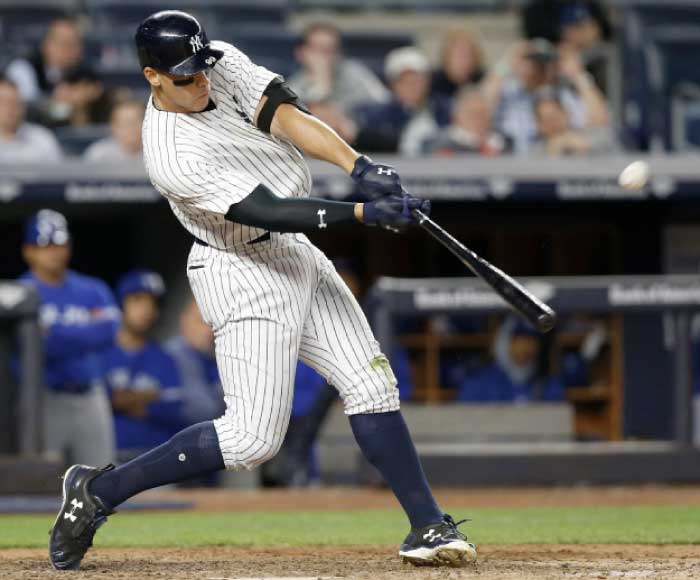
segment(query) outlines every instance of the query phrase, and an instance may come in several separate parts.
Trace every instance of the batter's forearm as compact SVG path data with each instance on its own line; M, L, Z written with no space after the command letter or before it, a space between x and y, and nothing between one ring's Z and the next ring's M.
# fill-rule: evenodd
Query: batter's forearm
M265 185L260 185L242 201L231 206L225 216L227 220L249 226L262 228L274 232L300 232L321 229L327 229L329 225L349 224L363 221L363 204L340 202L314 198L279 198Z
M349 174L352 170L355 162L360 154L349 145L330 127L318 119L298 109L294 105L284 104L279 107L272 122L271 131L274 135L289 140L311 157L331 163L339 167Z

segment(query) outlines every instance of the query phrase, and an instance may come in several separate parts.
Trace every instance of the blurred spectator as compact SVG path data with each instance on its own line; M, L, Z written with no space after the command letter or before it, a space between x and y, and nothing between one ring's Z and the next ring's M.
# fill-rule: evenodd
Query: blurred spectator
M559 15L559 28L560 34L559 43L564 46L582 54L596 46L602 39L602 32L599 23L594 19L592 14L585 2L575 1L561 7Z
M61 161L62 151L53 133L43 127L25 122L25 108L17 87L9 80L0 78L0 163L11 163L36 162L49 163Z
M43 426L46 451L60 453L68 464L78 463L97 465L114 460L115 454L113 423L99 359L112 343L119 324L119 312L108 286L99 280L67 269L71 254L71 238L66 219L62 214L45 208L36 214L26 223L22 253L31 270L20 278L36 288L41 299L40 320L44 338L43 345L45 360L43 375L46 388L43 397Z
M343 110L341 106L329 100L321 101L307 103L310 113L331 127L341 138L350 144L355 143L358 135L358 129L357 125Z
M560 364L562 380L567 387L598 386L609 384L610 363L609 359L610 339L607 322L603 319L582 315L576 315L567 321L564 328L559 329L564 332L569 331L584 333L584 337L579 347L575 349L564 349L561 356Z
M484 60L482 48L475 34L462 28L450 29L445 36L441 52L440 67L433 75L432 82L432 89L433 93L451 97L455 95L460 88L476 84L481 81L484 75Z
M37 104L31 112L32 117L38 122L49 127L71 126L78 127L93 124L100 124L107 123L109 119L109 112L112 107L111 102L113 95L106 92L101 81L96 73L88 69L76 69L67 74L65 79L55 88L51 97Z
M604 49L604 41L609 40L611 33L610 23L605 9L600 2L588 0L534 0L523 10L523 27L526 38L544 38L564 49L574 51L594 78L598 87L605 93L607 77L606 70L608 58Z
M165 290L161 276L155 272L147 270L136 270L123 275L116 288L117 298L122 308L122 324L117 334L115 343L103 356L104 369L112 403L117 445L121 460L129 460L133 455L163 443L175 433L189 424L184 412L181 388L181 379L174 360L149 336L159 317L159 302Z
M616 148L612 132L606 127L595 127L575 130L571 128L565 109L559 100L556 91L550 88L540 89L536 99L535 108L539 141L535 149L550 156L576 156L601 155L615 152Z
M111 136L99 140L89 146L84 153L85 160L103 163L126 161L136 161L142 159L142 144L141 131L145 108L142 102L135 100L125 100L114 105L110 117L110 126Z
M190 298L180 317L180 333L165 344L165 349L176 362L182 382L182 397L184 408L184 414L188 423L194 423L214 419L222 415L225 410L222 387L217 367L214 350L214 333L204 321L194 298Z
M476 89L465 87L459 91L453 105L450 126L440 130L424 143L424 152L442 156L453 155L457 153L473 153L490 157L498 156L510 150L512 143L501 134L493 130L491 124L492 112L488 103L481 92Z
M494 362L464 380L459 387L457 399L461 401L486 402L526 402L539 400L548 401L564 400L564 386L559 378L543 376L540 369L541 347L540 338L536 330L511 317L505 320L498 332L494 344Z
M552 44L542 38L518 44L510 49L506 55L492 71L482 85L487 100L497 103L494 124L498 130L513 139L515 153L524 153L530 151L537 140L537 123L535 115L535 97L538 91L545 87L553 87L567 115L569 124L574 129L607 126L609 122L607 104L602 94L581 64L580 58L574 52L565 52L560 56Z
M294 89L302 100L309 102L328 101L338 105L347 111L362 103L372 103L385 102L389 99L388 91L372 71L359 61L345 59L342 54L342 40L340 30L331 23L316 23L311 25L303 32L301 42L294 53L302 69L289 79L290 86Z
M527 39L544 38L555 44L574 41L583 44L588 48L601 39L609 39L611 32L610 22L602 2L595 0L532 0L523 8L522 15L523 34Z
M68 74L79 68L85 67L83 60L83 41L81 32L77 21L66 18L62 18L53 21L49 26L38 50L27 58L23 58L12 61L7 68L7 76L16 83L24 99L30 103L51 95L56 87L64 80Z
M385 62L385 75L392 91L392 100L384 104L365 105L355 110L360 131L357 138L357 147L369 151L399 152L404 155L415 156L420 154L422 143L440 127L449 123L449 100L443 97L430 95L430 64L426 55L416 47L403 47L391 51L387 56Z
M51 127L66 125L80 126L91 123L106 122L108 115L108 104L109 98L96 74L85 62L84 55L83 39L78 23L74 20L62 18L52 21L38 50L27 58L16 59L9 64L6 71L7 76L16 83L29 108L29 118L44 125Z

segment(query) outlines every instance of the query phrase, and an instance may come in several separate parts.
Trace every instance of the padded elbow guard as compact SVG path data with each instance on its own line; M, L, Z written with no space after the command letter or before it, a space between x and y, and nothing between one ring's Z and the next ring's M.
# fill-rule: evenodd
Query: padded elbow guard
M278 78L272 81L263 93L267 98L265 103L258 116L257 123L257 128L269 134L272 122L277 109L280 105L285 103L292 104L306 113L310 112L301 103L297 94L282 80Z

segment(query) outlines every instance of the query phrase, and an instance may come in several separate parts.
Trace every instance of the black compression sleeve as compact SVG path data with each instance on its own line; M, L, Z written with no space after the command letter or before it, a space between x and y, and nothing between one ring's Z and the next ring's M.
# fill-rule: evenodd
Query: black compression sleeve
M327 229L330 225L358 223L354 213L354 203L330 201L316 198L279 198L268 188L261 184L242 201L231 205L225 216L227 220L245 225L262 228L275 232L298 232L319 229Z

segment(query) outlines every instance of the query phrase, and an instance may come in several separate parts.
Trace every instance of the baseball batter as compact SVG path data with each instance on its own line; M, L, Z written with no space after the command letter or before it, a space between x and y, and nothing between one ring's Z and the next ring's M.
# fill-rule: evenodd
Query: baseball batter
M356 439L365 457L380 471L407 514L412 528L398 553L411 563L460 566L476 558L475 548L457 528L457 523L437 507L400 412L396 379L359 306L329 260L299 232L314 230L332 233L338 227L359 223L399 231L412 223L411 209L430 210L429 202L404 194L397 171L358 154L329 128L309 114L280 76L255 64L231 44L209 40L197 20L183 12L167 11L152 15L140 24L135 37L141 65L152 92L143 126L144 155L149 177L194 239L186 271L198 305L215 334L215 347L227 408L222 417L186 428L162 445L117 468L74 465L64 475L62 507L50 536L50 559L56 569L77 569L96 531L118 504L143 490L224 469L251 469L273 457L281 446L290 416L295 370L298 358L315 369L339 391ZM310 198L311 176L301 153L335 164L351 176L372 201L356 204Z

